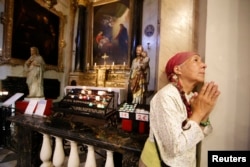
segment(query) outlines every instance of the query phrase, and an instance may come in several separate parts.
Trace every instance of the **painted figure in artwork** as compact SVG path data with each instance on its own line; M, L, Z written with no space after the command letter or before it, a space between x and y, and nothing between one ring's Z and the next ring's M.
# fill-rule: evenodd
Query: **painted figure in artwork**
M128 51L128 33L127 28L123 25L125 24L120 24L120 29L118 34L115 39L117 39L118 40L119 48L121 52L122 56L127 57Z

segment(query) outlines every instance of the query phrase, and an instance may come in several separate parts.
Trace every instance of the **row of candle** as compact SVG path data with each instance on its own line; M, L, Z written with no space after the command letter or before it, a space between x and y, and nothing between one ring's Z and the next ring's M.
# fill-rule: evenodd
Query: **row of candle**
M74 99L77 98L83 100L91 100L93 97L93 95L91 99L91 96L87 95L83 95L79 94L81 95L70 95L70 98ZM109 97L95 96L94 97L94 99L97 101L101 101L106 102L109 98Z
M100 101L101 100L105 101L107 100L103 97L106 95L107 95L107 91L105 91L101 90L97 91L96 95L92 93L92 90L87 90L86 87L82 87L84 88L82 89L79 95L77 95L71 94L70 97L73 98L77 98L85 100L90 100L92 96L92 99L94 96L96 101ZM113 90L110 88L108 88L108 92L110 92Z
M85 94L87 91L88 94L92 94L92 91L91 90L87 90L86 86L83 86L81 92L83 94ZM103 94L107 93L105 92L107 91L98 91L97 93L98 95ZM108 93L109 92L112 92L112 88L107 88Z
M126 62L123 62L123 66L126 66ZM94 63L94 67L98 66L96 65L98 64ZM90 66L88 62L87 65L88 68ZM116 64L113 62L112 65L113 66Z

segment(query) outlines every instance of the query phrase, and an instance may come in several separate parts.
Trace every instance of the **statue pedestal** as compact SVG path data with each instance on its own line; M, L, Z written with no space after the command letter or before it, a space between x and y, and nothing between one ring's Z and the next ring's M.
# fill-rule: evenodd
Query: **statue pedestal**
M25 101L35 100L40 101L41 100L45 100L45 97L25 97L24 100Z

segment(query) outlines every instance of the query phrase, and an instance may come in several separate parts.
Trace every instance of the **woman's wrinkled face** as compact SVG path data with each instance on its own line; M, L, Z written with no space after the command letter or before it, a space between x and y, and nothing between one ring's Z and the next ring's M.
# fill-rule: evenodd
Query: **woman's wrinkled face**
M199 55L193 55L182 64L178 66L179 70L179 78L183 80L183 81L194 82L192 83L204 82L205 76L205 74L206 64L204 63Z

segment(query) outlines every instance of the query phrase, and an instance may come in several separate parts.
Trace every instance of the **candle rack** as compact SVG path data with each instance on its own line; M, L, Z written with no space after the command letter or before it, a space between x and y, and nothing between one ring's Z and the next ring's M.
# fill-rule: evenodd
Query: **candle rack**
M114 98L114 92L112 91L96 90L86 89L82 88L84 89L74 89L70 90L64 98L59 102L58 107L54 107L53 110L54 110L56 115L59 113L64 116L63 119L68 118L72 118L67 116L71 115L83 117L88 117L88 120L93 119L97 122L103 122L103 125L107 127L112 126L117 126L116 111L114 105L115 105Z

